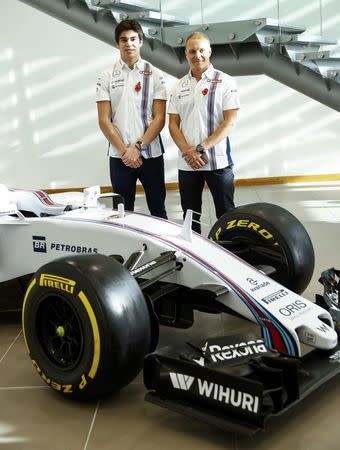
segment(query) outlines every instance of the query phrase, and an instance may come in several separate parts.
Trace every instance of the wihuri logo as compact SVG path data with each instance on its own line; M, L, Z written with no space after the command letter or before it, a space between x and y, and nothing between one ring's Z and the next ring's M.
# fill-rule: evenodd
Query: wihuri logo
M169 373L173 388L178 389L178 390L189 391L196 380L195 384L199 396L227 404L235 408L246 410L256 414L259 408L259 397L246 392L241 391L215 383L188 375L171 372Z

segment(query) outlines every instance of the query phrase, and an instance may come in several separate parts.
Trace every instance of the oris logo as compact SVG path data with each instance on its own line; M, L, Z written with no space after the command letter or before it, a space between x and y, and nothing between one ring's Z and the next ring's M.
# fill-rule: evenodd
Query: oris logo
M300 300L296 300L296 301L292 303L287 305L284 307L279 309L280 314L281 314L286 317L289 317L299 312L308 306L308 305Z

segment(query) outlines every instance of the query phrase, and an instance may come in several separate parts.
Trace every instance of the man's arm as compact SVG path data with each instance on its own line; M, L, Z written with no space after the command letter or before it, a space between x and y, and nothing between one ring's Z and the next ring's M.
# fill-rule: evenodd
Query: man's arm
M153 119L149 126L141 138L143 144L150 144L159 134L164 127L165 123L166 105L166 100L157 99L153 100L152 109Z
M227 110L223 111L223 115L224 119L221 124L217 127L215 131L202 142L202 144L206 150L208 150L221 141L227 137L230 133L235 124L237 116L237 109L233 109L231 110Z
M194 169L202 167L206 164L201 157L201 156L196 150L195 146L191 146L188 144L184 135L180 128L181 119L178 114L169 113L169 128L170 134L175 143L180 150L187 163Z
M126 148L123 142L119 133L113 125L111 121L111 106L110 101L98 101L97 104L98 120L99 126L102 132L107 139L114 147L118 149L121 155L126 152Z
M113 146L118 149L122 157L123 163L129 167L135 168L139 167L142 163L139 150L136 148L126 147L118 131L113 125L111 121L111 105L110 101L98 101L97 104L98 118L99 126L101 130L104 135Z

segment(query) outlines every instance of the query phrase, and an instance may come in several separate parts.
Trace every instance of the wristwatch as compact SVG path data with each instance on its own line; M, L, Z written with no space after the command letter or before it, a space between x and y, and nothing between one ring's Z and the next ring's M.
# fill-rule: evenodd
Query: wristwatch
M140 151L145 151L149 150L150 144L143 144L141 140L138 140L135 145Z
M205 152L205 149L201 143L196 146L196 151L199 152L202 156Z

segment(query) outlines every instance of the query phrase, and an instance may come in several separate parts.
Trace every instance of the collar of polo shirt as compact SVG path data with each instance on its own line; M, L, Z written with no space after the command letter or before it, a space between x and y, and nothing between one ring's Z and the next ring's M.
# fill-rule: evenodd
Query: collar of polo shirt
M202 73L202 77L207 78L211 78L214 71L215 70L212 64L210 64L206 70ZM189 69L188 75L189 79L190 79L194 78L191 73L191 69Z
M134 68L134 69L137 68L140 70L142 70L144 67L142 62L142 58L138 58L140 59L135 63ZM120 58L119 62L121 66L121 68L129 68L127 64L121 59Z

